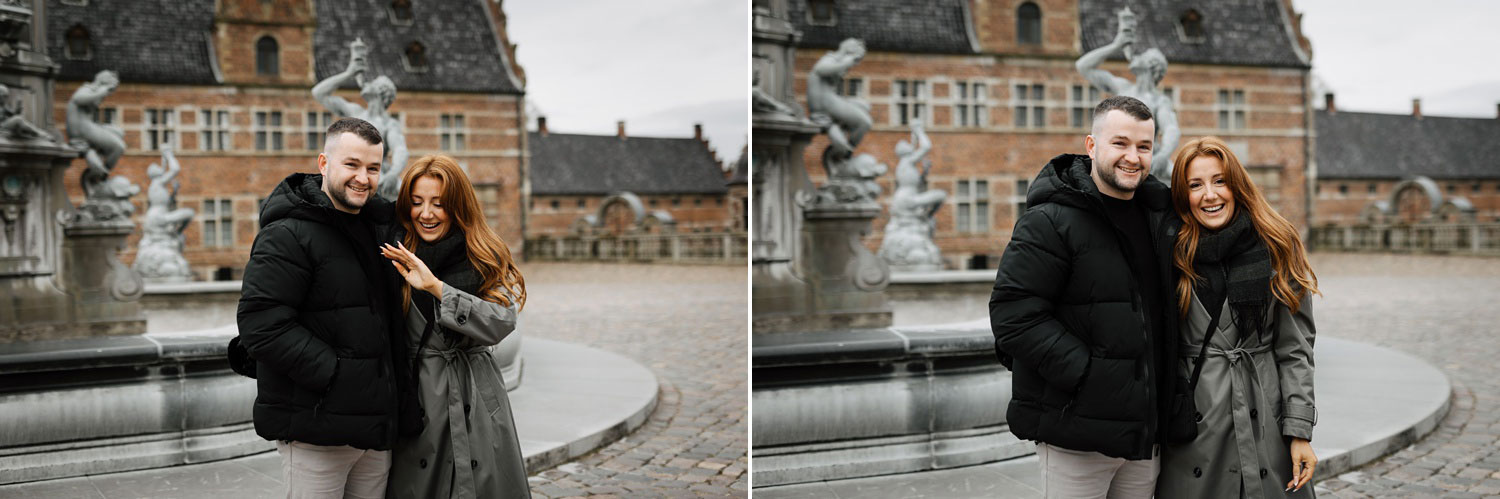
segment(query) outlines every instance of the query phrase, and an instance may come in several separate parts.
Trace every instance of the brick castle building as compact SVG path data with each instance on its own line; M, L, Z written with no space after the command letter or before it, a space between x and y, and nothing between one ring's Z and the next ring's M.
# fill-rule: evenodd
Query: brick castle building
M411 159L438 153L453 155L468 169L492 227L519 253L527 225L525 195L524 71L516 65L500 1L458 0L46 0L49 55L61 64L53 111L60 125L68 99L77 87L105 68L118 72L122 85L101 103L101 119L124 130L127 152L113 171L146 188L146 165L160 161L160 147L172 146L182 165L178 205L198 211L185 233L185 255L200 279L238 279L257 231L259 203L291 172L314 172L326 128L336 117L312 98L310 88L321 79L344 71L350 59L348 44L360 37L370 48L368 78L387 75L399 90L390 110L403 124ZM66 174L69 194L78 202L81 161ZM355 104L364 105L352 83L336 93ZM137 196L137 223L144 212L144 196ZM123 259L132 262L138 231Z
M1455 207L1466 205L1472 209L1473 222L1500 222L1500 140L1500 108L1495 119L1422 116L1420 101L1414 101L1412 114L1385 114L1339 111L1329 93L1324 109L1316 111L1317 149L1316 159L1317 179L1314 197L1314 216L1317 226L1331 225L1348 226L1379 220L1410 223L1435 218L1430 206L1436 201L1441 215L1460 215L1458 211L1446 212L1443 204L1451 200ZM1380 201L1394 207L1397 217L1382 216L1368 211ZM1419 176L1428 178L1433 184L1406 182Z
M738 198L730 193L736 177L727 178L719 160L702 135L701 125L694 125L693 137L679 138L635 137L627 135L624 121L618 122L616 135L593 135L554 133L548 130L545 118L538 118L537 131L528 134L531 174L528 237L546 236L553 238L590 230L618 234L634 230L630 202L615 195L631 192L646 215L660 213L648 226L654 231L670 222L679 233L734 232L744 231L745 181L742 173L738 181ZM587 229L579 225L584 218L593 216L602 227Z
M1083 153L1094 106L1107 95L1091 87L1074 66L1081 54L1110 43L1116 34L1116 11L1129 4L1138 11L1137 52L1153 47L1163 51L1170 64L1162 85L1175 104L1183 141L1212 134L1226 139L1282 214L1303 228L1308 225L1308 166L1312 154L1310 80L1311 44L1302 34L1290 0L1215 2L1155 1L1145 6L1121 0L937 0L918 9L898 0L793 0L790 15L802 35L795 61L797 95L806 95L806 75L814 63L846 37L865 41L869 54L847 74L843 92L869 102L874 126L856 152L873 154L888 166L896 165L895 144L909 136L911 122L922 121L933 143L929 185L949 193L936 218L936 240L950 268L994 268L1008 240L1029 183L1046 161L1060 153ZM816 184L825 178L819 158L828 141L821 135L805 151L805 161ZM1133 79L1123 59L1115 58L1100 66L1115 75ZM877 219L866 242L872 249L880 245L885 219ZM885 200L894 187L890 173L881 178Z

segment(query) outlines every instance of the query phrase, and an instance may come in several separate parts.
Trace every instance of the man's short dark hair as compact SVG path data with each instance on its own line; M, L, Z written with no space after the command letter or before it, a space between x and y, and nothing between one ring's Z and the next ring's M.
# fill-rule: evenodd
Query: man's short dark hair
M1121 110L1139 121L1153 120L1154 116L1148 106L1138 99L1128 96L1116 95L1103 100L1096 108L1093 115L1095 126L1094 131L1098 130L1097 126L1105 117L1110 110Z
M349 117L345 117L334 122L327 130L327 138L329 141L336 140L339 135L346 132L354 134L372 145L378 145L382 143L382 137L380 131L373 125L365 120Z

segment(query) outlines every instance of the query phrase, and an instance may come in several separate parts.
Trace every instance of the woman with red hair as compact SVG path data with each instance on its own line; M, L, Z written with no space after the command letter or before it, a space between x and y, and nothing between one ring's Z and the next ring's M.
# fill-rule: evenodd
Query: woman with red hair
M395 498L502 497L529 497L526 472L500 367L490 349L513 331L526 298L525 281L514 263L508 246L489 228L469 178L451 157L436 155L422 157L405 168L395 209L403 234L396 245L383 245L382 251L405 280L402 293L406 322L409 375L413 375L423 423L402 426L406 432L420 426L419 435L398 439L394 447L387 496Z

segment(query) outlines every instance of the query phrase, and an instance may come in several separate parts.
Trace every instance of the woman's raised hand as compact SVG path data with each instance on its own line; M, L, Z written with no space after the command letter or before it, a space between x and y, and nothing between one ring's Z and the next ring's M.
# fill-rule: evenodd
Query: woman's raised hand
M1301 438L1292 438L1290 444L1290 453L1293 466L1294 479L1286 485L1288 491L1298 490L1309 483L1313 475L1317 460L1309 441Z
M435 297L441 298L443 284L419 258L398 242L397 246L384 244L380 247L382 255L389 259L398 273L402 275L410 286L427 292Z

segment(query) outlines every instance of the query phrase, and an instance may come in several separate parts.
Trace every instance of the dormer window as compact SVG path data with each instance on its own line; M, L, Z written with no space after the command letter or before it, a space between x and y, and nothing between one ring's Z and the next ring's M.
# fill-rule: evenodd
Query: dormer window
M81 25L74 25L65 33L65 57L70 60L90 60L92 55L91 44L91 38L86 28Z
M1189 43L1202 43L1205 39L1205 33L1203 25L1203 16L1195 9L1189 9L1180 16L1178 25L1179 31L1179 35L1184 42Z
M418 41L413 41L406 47L403 62L408 72L420 73L427 71L429 66L424 45Z
M412 0L393 0L389 6L388 12L392 23L396 25L411 25L414 18L412 7Z
M273 37L267 35L258 39L255 46L256 62L256 71L258 76L279 76L279 45Z
M837 21L835 10L834 0L809 0L807 4L808 6L808 23L813 25L824 26L831 26L836 25Z
M1016 27L1017 41L1018 45L1040 45L1042 37L1041 32L1041 14L1040 9L1034 2L1026 2L1017 7Z

